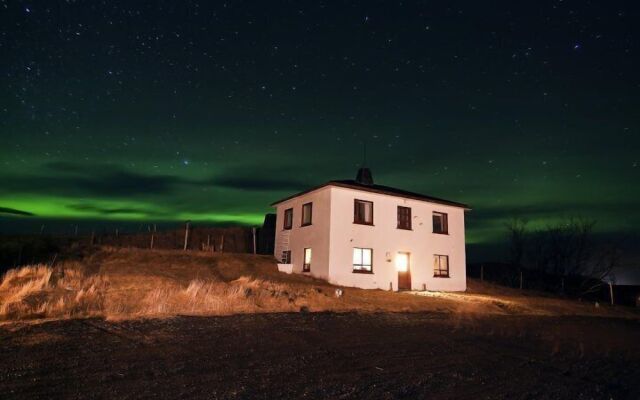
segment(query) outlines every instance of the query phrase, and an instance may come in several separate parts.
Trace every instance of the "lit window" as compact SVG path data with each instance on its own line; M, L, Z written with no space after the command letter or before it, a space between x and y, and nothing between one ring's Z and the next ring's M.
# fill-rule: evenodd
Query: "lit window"
M287 250L282 252L282 258L281 260L283 264L290 264L291 262L291 251L289 250Z
M289 208L284 211L284 224L283 228L284 230L288 230L292 229L293 221L293 208Z
M411 208L407 207L399 206L397 208L397 228L399 229L412 230L411 219Z
M433 212L433 233L446 234L448 233L448 218L446 213Z
M353 272L364 273L372 273L372 249L368 248L353 248Z
M358 224L373 225L373 202L360 200L355 199L354 204L354 223Z
M302 205L302 222L301 226L305 226L313 224L312 223L312 203L307 203Z
M311 268L311 257L312 253L311 248L305 248L304 251L304 257L303 272L309 272Z
M434 277L449 277L449 257L445 255L434 255Z

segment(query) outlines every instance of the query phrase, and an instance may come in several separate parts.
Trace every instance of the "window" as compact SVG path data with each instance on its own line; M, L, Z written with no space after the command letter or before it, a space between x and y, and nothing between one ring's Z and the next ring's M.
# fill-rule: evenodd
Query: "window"
M282 252L282 256L281 261L283 264L290 264L291 262L291 252L290 250L286 250Z
M312 224L312 204L311 202L309 203L303 204L302 209L302 221L301 226L307 226Z
M449 277L449 257L445 255L434 255L434 277Z
M433 212L433 233L448 234L448 222L447 213Z
M353 248L353 273L372 273L372 249L368 248Z
M293 221L293 208L289 208L284 211L284 224L283 228L284 230L288 230L292 229Z
M304 257L303 272L310 272L311 266L311 254L312 256L311 248L305 248L304 251Z
M412 229L411 220L411 208L408 207L398 206L397 211L397 229L403 229L410 230Z
M373 202L360 200L355 199L354 204L354 223L358 224L373 225Z

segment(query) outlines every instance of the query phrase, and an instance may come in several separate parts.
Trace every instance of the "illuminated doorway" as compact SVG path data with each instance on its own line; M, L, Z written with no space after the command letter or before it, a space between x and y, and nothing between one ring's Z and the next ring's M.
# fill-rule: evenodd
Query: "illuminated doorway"
M410 261L410 253L406 252L398 252L396 256L395 262L398 273L398 290L411 290L411 284Z

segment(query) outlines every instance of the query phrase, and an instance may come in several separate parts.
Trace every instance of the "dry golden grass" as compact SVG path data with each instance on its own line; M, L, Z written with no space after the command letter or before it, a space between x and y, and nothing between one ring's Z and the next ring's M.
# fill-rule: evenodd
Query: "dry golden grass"
M222 315L240 313L258 312L262 308L275 309L266 305L274 306L279 311L293 311L295 307L284 307L287 303L281 304L276 300L280 295L272 288L276 286L272 282L250 279L252 278L244 277L230 282L208 281L197 279L190 282L186 287L174 284L165 284L150 291L146 294L132 314L141 316L158 315L192 314L211 315ZM118 316L116 312L111 311L110 316Z
M0 319L8 320L15 319L52 318L99 315L103 311L104 296L108 282L100 275L85 276L80 265L76 264L62 266L59 270L61 276L54 280L54 269L46 265L36 265L8 271L5 275L0 286Z
M0 284L0 320L9 320L98 316L116 319L142 317L158 317L182 314L199 315L223 315L241 313L286 311L298 311L302 306L310 307L313 296L320 297L322 292L308 285L315 280L303 277L303 282L279 273L270 257L243 255L216 255L170 251L147 251L106 248L82 262L63 263L54 269L46 265L35 265L7 271ZM331 297L329 291L321 297Z
M0 321L49 318L68 318L96 316L112 319L121 319L145 317L164 317L182 314L195 315L224 315L242 313L289 312L305 309L311 311L404 311L419 311L451 313L467 319L482 314L573 315L614 315L636 318L639 313L622 309L594 308L592 304L569 301L525 291L519 291L470 280L468 293L443 293L425 292L421 295L374 290L344 288L344 295L338 299L335 295L335 287L326 282L295 274L289 275L278 272L273 257L242 254L215 254L192 252L104 248L80 262L64 263L53 269L45 265L36 265L8 271L0 282Z

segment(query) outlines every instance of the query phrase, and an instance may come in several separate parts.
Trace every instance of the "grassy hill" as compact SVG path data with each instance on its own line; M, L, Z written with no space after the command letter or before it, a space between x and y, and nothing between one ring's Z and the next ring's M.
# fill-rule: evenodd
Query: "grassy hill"
M36 265L8 271L0 284L0 321L32 319L102 317L109 319L124 319L144 317L163 317L179 315L227 315L231 314L311 311L358 312L390 311L448 313L465 318L486 314L570 315L613 316L636 318L638 313L629 309L608 307L562 299L535 292L514 290L470 279L467 293L446 293L434 292L400 293L377 290L343 288L344 296L335 297L336 286L305 276L280 273L273 257L244 254L228 254L155 250L101 248L78 260L60 263L53 269L45 265Z

